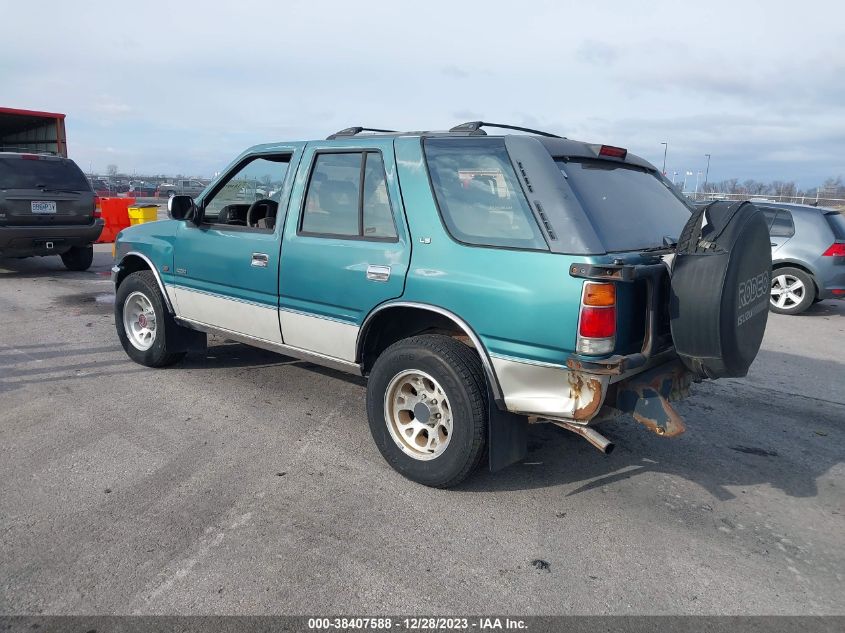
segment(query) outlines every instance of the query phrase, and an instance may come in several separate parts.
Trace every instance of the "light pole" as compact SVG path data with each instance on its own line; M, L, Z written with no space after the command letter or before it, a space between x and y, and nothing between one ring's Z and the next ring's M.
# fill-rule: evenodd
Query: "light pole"
M672 184L675 185L676 183L678 173L675 169L673 172Z
M683 194L684 192L685 194L687 177L691 176L694 174L690 171L685 171L684 179L683 182L681 190Z
M702 174L702 172L698 171L696 175L696 182L694 198L695 200L699 200L698 199L699 181Z
M704 185L705 189L708 182L709 173L709 169L711 156L710 154L705 154L705 155L707 159L707 165L705 174Z
M668 149L668 142L660 142L662 143L660 144L664 146L664 151L663 166L662 173L665 177L666 173L666 160Z

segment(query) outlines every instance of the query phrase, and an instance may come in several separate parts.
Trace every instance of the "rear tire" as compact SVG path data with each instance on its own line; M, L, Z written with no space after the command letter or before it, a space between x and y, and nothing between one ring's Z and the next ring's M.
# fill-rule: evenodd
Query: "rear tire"
M168 350L167 339L178 335L179 327L166 307L155 277L151 271L139 271L131 274L121 283L116 292L115 303L115 325L120 342L128 356L137 363L150 367L166 367L179 361L186 355L185 351L173 352Z
M402 340L389 347L376 360L369 379L367 393L367 408L370 427L374 441L387 462L403 476L423 485L440 488L452 487L464 480L482 461L487 439L487 392L484 374L479 357L473 349L449 337L441 335L423 335Z
M772 286L770 300L770 311L780 314L795 315L802 313L812 305L816 297L815 285L810 275L800 269L788 267L772 270Z
M84 271L91 267L93 260L93 245L79 247L72 247L60 256L66 268L72 271Z

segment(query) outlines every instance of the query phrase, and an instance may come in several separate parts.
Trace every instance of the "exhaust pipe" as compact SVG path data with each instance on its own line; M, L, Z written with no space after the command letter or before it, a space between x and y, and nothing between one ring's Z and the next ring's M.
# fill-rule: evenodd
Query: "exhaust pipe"
M572 432L582 437L604 454L611 454L616 445L607 438L592 428L580 425L562 421L557 421L551 420L553 424Z

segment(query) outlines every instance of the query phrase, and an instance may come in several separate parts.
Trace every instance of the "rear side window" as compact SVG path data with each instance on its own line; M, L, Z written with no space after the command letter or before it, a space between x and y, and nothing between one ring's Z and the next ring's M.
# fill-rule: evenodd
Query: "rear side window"
M769 231L771 237L790 237L794 236L795 232L794 224L791 212L781 209L767 210L763 213L777 211L770 224Z
M777 210L768 208L762 208L761 210L763 214L769 228L770 230L775 217L777 214Z
M383 160L379 152L319 153L315 160L310 179L299 231L304 234L332 237L343 237L393 241L397 239L397 235L387 190Z
M0 189L35 189L77 191L91 191L91 187L83 173L73 161L65 159L61 160L40 158L26 159L15 157L2 157L0 161Z
M662 245L664 235L677 240L691 213L690 208L674 194L666 184L654 174L640 167L605 160L556 158L556 163L578 198L608 252L636 250L643 248Z
M434 192L444 222L450 234L458 241L473 245L542 250L548 248L517 179L503 141L499 139L444 139L430 138L425 140L425 153Z
M824 215L833 233L836 240L845 240L845 216L837 212L833 213L828 213Z

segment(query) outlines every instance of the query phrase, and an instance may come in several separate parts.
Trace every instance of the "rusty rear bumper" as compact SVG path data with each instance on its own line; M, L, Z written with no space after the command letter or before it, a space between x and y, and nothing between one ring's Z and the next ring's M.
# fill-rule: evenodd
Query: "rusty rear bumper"
M672 437L682 434L685 430L684 421L670 403L688 397L692 376L678 358L635 375L611 385L605 404L610 407L622 412L631 414L634 419L656 434L667 437Z

